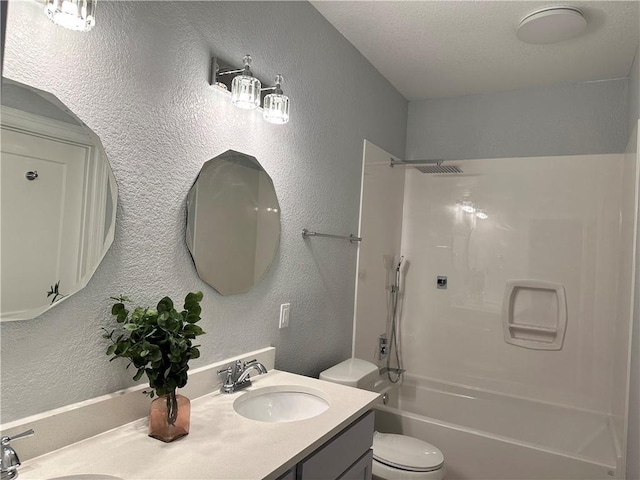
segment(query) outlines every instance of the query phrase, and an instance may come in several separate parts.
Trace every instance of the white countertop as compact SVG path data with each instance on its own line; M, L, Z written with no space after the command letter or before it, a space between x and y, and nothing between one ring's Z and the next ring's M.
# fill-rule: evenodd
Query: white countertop
M127 480L148 479L221 479L228 480L276 478L308 455L371 408L378 394L272 369L268 374L252 377L253 385L245 390L231 394L216 392L191 400L191 425L189 435L171 443L164 443L147 436L147 418L141 419L27 461L19 469L21 480L40 480L73 475L110 475ZM233 402L244 393L263 387L276 385L305 386L319 390L325 394L331 407L317 417L289 423L267 423L244 418L234 411Z

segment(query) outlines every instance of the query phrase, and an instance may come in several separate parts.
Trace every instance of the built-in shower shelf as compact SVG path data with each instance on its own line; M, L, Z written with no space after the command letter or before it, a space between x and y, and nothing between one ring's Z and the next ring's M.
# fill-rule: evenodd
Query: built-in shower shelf
M518 330L532 332L536 332L544 334L552 334L555 336L558 330L554 327L545 327L529 325L517 324L511 324L507 327L512 330Z
M562 284L544 281L532 280L511 280L507 282L504 296L502 313L503 321L503 333L505 342L514 345L532 349L545 350L561 350L566 329L567 313L565 290Z

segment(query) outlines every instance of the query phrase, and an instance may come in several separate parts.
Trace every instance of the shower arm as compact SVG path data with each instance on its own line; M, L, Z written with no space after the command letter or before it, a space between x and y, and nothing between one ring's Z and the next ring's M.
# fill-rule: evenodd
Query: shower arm
M425 160L397 160L393 158L390 158L390 167L399 166L413 166L428 165L432 165L441 166L444 161L443 159Z

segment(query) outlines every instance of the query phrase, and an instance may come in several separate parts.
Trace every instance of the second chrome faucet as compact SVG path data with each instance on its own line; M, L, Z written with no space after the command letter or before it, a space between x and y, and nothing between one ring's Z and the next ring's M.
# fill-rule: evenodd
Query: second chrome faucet
M252 383L250 377L251 370L256 370L260 374L266 374L267 370L263 365L255 359L247 362L244 362L237 360L234 365L218 371L219 375L224 373L227 374L220 390L223 393L232 393L243 389L250 386Z

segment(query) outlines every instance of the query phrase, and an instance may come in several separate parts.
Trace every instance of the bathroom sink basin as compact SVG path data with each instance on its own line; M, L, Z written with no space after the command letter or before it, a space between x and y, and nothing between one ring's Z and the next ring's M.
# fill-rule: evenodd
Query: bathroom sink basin
M233 404L234 410L241 416L254 420L265 422L277 423L292 422L311 418L321 414L329 408L330 404L324 393L316 389L300 386L272 386L249 391L240 396Z

